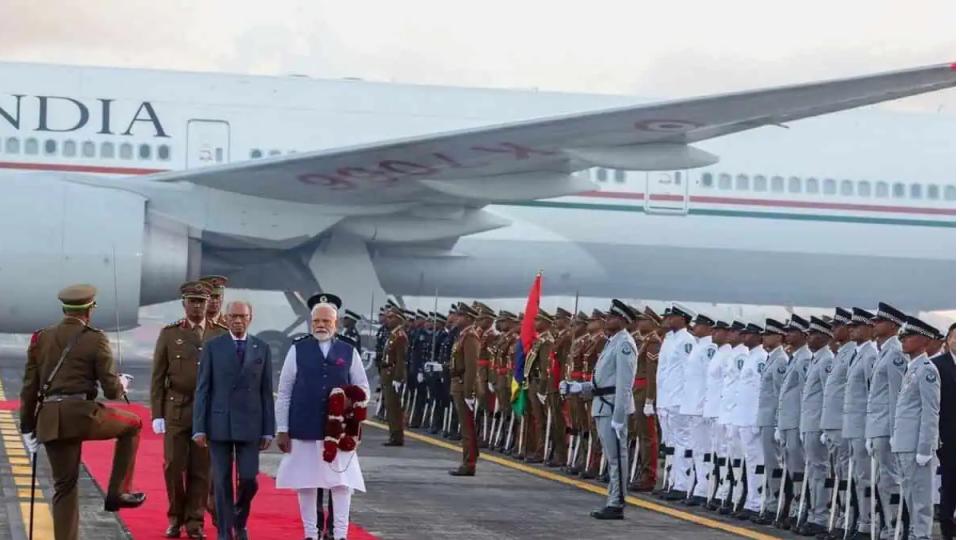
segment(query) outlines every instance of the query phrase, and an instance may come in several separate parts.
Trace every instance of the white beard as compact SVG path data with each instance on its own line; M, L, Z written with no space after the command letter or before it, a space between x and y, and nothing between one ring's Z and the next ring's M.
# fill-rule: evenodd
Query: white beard
M323 334L319 332L314 332L313 335L318 341L322 342L326 342L331 340L335 336L331 333L325 333Z

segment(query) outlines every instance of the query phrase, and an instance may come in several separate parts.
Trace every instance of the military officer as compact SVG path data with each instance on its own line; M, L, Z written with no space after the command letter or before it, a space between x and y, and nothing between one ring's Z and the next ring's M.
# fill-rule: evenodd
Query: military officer
M847 479L850 457L850 446L848 441L841 436L843 421L843 402L849 366L857 348L856 342L851 339L851 312L843 308L837 306L832 321L833 340L831 346L835 353L831 369L824 384L820 425L822 430L821 439L826 446L833 463L833 480L838 483L834 503L840 511L835 512L836 520L833 524L828 524L828 528L841 530L846 522L844 505L846 501Z
M826 445L821 439L821 417L823 409L823 389L832 367L834 355L829 346L833 338L831 325L817 317L811 317L809 327L808 345L814 351L810 362L801 397L800 433L804 452L808 494L808 520L795 528L796 532L804 536L812 536L827 532L828 509L830 491L827 485L829 468L829 457Z
M96 287L83 284L63 288L58 295L64 316L58 324L37 331L31 336L20 397L20 428L31 451L35 453L38 442L44 444L52 471L54 490L52 505L55 540L77 540L79 525L78 483L83 441L117 439L112 469L104 504L106 512L143 505L145 494L132 491L133 472L142 421L136 414L104 405L96 401L98 383L107 399L125 399L129 376L117 374L106 334L88 325L95 306Z
M200 354L204 341L228 332L227 328L206 315L206 306L212 291L206 282L193 281L182 284L180 290L185 317L163 328L159 335L154 352L150 391L152 426L154 433L162 435L164 440L164 475L168 501L166 538L178 538L185 527L189 538L204 539L203 527L206 498L210 487L210 461L208 449L192 444L192 411Z
M868 311L854 306L851 317L852 337L857 343L857 351L848 369L847 380L844 395L842 436L851 442L851 461L855 485L858 517L853 538L865 538L869 536L873 487L871 483L870 460L865 444L866 410L870 377L878 357L878 351L873 339L874 330L872 321L873 315Z
M656 484L657 478L659 443L655 405L656 399L656 376L663 330L661 326L662 320L660 316L647 305L642 312L637 312L638 331L633 337L638 346L637 374L634 386L635 422L635 430L638 436L639 452L638 477L630 480L629 491L652 492Z
M517 337L516 330L516 318L512 313L501 310L498 314L497 327L499 332L493 350L493 370L495 374L495 393L497 397L498 407L496 414L498 418L497 432L493 437L493 442L498 444L498 451L506 451L507 433L510 428L510 416L512 412L511 402L512 386L512 362Z
M207 303L206 312L206 318L223 327L227 327L227 320L221 311L223 303L223 298L225 291L225 286L229 280L226 277L218 275L210 275L199 278L199 281L206 283L210 287L211 291L210 297Z
M453 347L450 366L451 382L451 394L461 423L462 441L462 463L457 469L449 471L450 476L475 476L478 452L476 427L474 421L478 398L476 382L481 344L481 338L478 327L474 323L480 314L470 306L460 303L457 320L460 330L457 341Z
M941 382L938 370L926 355L925 348L936 335L937 330L928 324L914 317L907 317L901 331L902 352L911 359L897 399L894 416L894 426L890 443L897 460L901 492L904 498L906 511L910 518L909 539L930 539L932 534L934 477L938 462L935 453L938 443L940 392Z
M526 412L524 448L525 452L524 461L531 463L541 463L546 450L547 430L547 388L549 384L549 371L551 358L554 348L555 339L550 331L553 323L553 317L541 309L536 316L536 330L538 335L527 353L524 366L525 374L524 379L528 385L529 406Z
M784 470L782 466L783 454L782 449L775 439L775 433L778 419L779 395L788 366L789 358L783 347L783 340L786 334L786 326L776 319L767 318L762 335L763 347L768 353L766 363L761 376L758 404L757 424L760 429L760 440L763 452L764 498L761 502L761 514L751 519L755 524L768 525L772 523L777 513L780 484L783 480Z
M599 359L600 354L608 341L606 330L606 322L607 314L599 310L594 310L588 325L588 332L591 336L591 342L584 351L581 368L583 372L584 382L593 382L594 369ZM598 477L602 451L598 433L596 420L592 415L592 398L581 397L585 412L590 422L590 430L587 447L582 455L584 459L580 475L583 479L592 479Z
M568 429L562 407L563 401L558 390L560 382L564 376L562 367L569 355L573 340L573 332L571 328L572 313L558 306L555 313L553 327L550 334L555 335L554 356L549 359L547 373L547 405L551 418L551 428L550 435L552 452L547 467L558 468L564 466L567 460L567 435Z
M730 437L731 415L734 409L736 396L735 389L739 372L735 360L734 347L742 347L740 333L746 327L741 321L734 321L716 337L719 346L715 357L721 357L715 361L719 364L721 380L719 399L720 405L714 433L715 460L717 471L715 496L704 506L709 510L730 513L729 500L732 494L732 474L730 470L732 463L731 457L736 447Z
M689 324L697 315L693 310L679 303L674 303L664 321L669 329L662 345L657 377L658 400L656 407L665 439L673 458L669 481L671 489L663 495L664 500L677 501L686 499L691 480L687 475L693 468L692 460L691 427L688 416L681 416L679 412L684 393L683 367L694 348L695 339L688 329Z
M490 307L477 301L473 306L479 315L475 322L476 330L481 339L476 384L477 405L480 419L478 425L480 432L478 443L479 448L487 448L490 442L485 438L489 433L495 411L496 399L495 387L496 373L494 367L494 346L498 336L493 326L496 314Z
M352 344L358 353L362 353L361 342L361 337L356 327L358 322L363 319L360 315L353 311L346 309L342 319L343 323L343 328L340 334L340 338Z
M434 336L432 315L419 309L417 315L417 329L414 336L408 336L412 341L410 349L412 358L410 365L413 370L413 377L408 377L411 381L414 391L412 395L416 399L410 408L411 414L408 426L413 429L417 429L421 427L425 408L429 406L428 400L429 388L426 375L426 365L431 359Z
M578 367L579 358L581 357L583 348L587 341L587 322L588 318L585 313L579 312L574 319L571 330L571 342L569 351L564 357L559 358L565 381L583 382L583 374ZM586 440L583 436L589 429L589 425L584 414L584 409L579 406L578 396L568 395L563 398L570 416L573 455L568 455L568 462L572 464L566 471L575 474L579 473L576 469L577 453L580 449L578 445L579 440L581 445Z
M447 431L442 435L447 439L455 441L461 440L458 412L453 400L451 392L452 383L450 370L453 358L453 350L459 339L461 328L460 304L452 304L448 313L445 339L442 343L439 356L442 367L442 372L443 396L446 401L444 411L449 410ZM468 322L472 325L472 319Z
M865 432L865 447L876 468L876 492L880 498L878 502L882 505L884 522L880 534L881 540L891 540L894 536L900 494L897 485L896 460L890 449L890 437L892 433L895 408L903 377L907 369L907 361L898 338L898 332L906 321L906 315L887 303L880 302L874 320L874 336L880 347L879 357L873 368L868 391Z
M722 516L733 513L735 507L739 505L743 492L741 478L744 450L742 446L737 423L737 413L739 406L740 379L743 374L742 367L746 362L750 349L745 343L748 335L747 324L734 320L728 333L728 338L732 348L724 360L724 386L722 397L724 408L722 412L727 456L727 471L724 488L725 497L717 510Z
M694 345L687 359L681 366L684 391L679 403L678 414L679 424L688 426L690 446L685 450L689 456L690 468L685 475L688 479L688 486L693 487L684 503L689 506L698 506L707 503L708 474L710 468L710 440L703 417L706 392L708 366L718 347L713 343L712 334L715 321L706 315L698 314L693 321L692 334L694 338Z
M713 506L713 499L718 487L718 474L719 468L718 457L722 453L719 447L724 438L718 433L718 419L722 405L721 400L722 381L723 377L722 366L723 355L719 353L720 349L725 347L729 348L726 332L729 326L727 322L717 320L711 332L713 345L717 348L709 362L706 368L706 390L704 403L703 428L709 441L709 469L707 501L703 507Z
M380 377L389 428L389 441L383 442L384 446L403 446L404 442L403 426L404 422L401 400L401 393L406 374L406 359L408 348L408 337L404 328L405 317L402 309L393 306L386 311L386 326L390 330L384 345L382 361L380 367Z
M788 529L802 521L802 516L797 515L805 462L799 428L800 424L802 392L812 355L807 342L808 321L796 314L792 314L787 324L786 342L792 352L784 378L778 400L778 421L774 439L785 448L784 456L788 493L792 493L792 499L786 499L777 526L783 529Z

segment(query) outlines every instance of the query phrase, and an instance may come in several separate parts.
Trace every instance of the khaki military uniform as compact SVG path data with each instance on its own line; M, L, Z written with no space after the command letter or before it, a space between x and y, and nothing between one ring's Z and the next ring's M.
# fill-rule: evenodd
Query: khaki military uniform
M591 446L587 451L582 452L583 461L578 467L583 477L588 478L594 478L599 472L599 467L602 451L594 417L591 415L592 398L586 399L580 398L582 409L589 422ZM588 336L582 361L583 381L592 381L593 371L601 353L608 339L602 330ZM589 464L586 461L586 453L590 454Z
M227 328L209 320L195 327L186 318L162 328L154 352L150 392L151 414L154 419L163 418L165 423L164 442L164 476L168 498L168 519L171 526L185 526L189 532L203 529L203 514L210 485L210 461L208 449L199 447L192 442L193 429L192 422L193 403L200 355L204 342L227 332Z
M475 471L478 452L476 427L474 420L474 412L467 406L467 400L477 400L476 384L481 343L481 338L476 327L470 326L461 331L453 347L451 358L451 393L461 425L462 443L462 462L460 470L471 473ZM478 405L474 401L474 408Z
M496 384L496 391L499 403L498 411L501 415L500 429L501 433L500 442L505 445L508 437L507 433L510 424L509 417L511 413L512 403L513 359L518 336L517 331L511 331L502 333L497 343L495 356ZM512 446L517 443L518 439L515 435L510 438ZM514 430L518 429L518 422L514 420Z
M633 392L636 413L631 423L632 433L631 438L638 437L639 451L638 479L630 484L632 489L648 491L656 485L657 463L659 452L659 441L656 416L643 416L643 409L647 400L656 401L656 375L662 339L655 330L645 336L635 332L634 338L639 347L637 369Z
M35 433L38 441L44 444L51 467L54 481L53 514L55 540L77 540L79 521L77 483L79 475L82 441L117 439L111 476L107 488L107 500L113 499L130 492L142 420L136 414L95 402L98 382L106 399L121 399L124 394L115 367L108 339L104 333L73 317L65 317L60 323L35 333L30 342L21 395L21 429L23 433ZM77 339L46 392L46 399L38 411L38 394L57 364L63 351L75 338Z
M380 369L381 387L384 399L391 442L402 443L404 436L403 430L404 416L399 393L394 386L394 382L404 382L406 378L406 357L408 349L408 338L403 326L399 325L389 333L384 349L384 354Z
M524 445L526 461L535 463L542 462L544 453L546 441L545 433L547 413L547 400L541 401L541 396L546 397L548 393L550 364L554 346L554 338L550 332L544 332L535 340L527 354L525 361L525 375L524 380L528 382L528 399L530 406L526 412L525 440Z
M582 397L570 393L565 399L569 413L574 443L574 449L577 453L573 458L573 472L578 472L576 468L580 460L580 454L586 451L586 434L589 430L589 423L588 416L582 404ZM590 341L590 336L585 334L575 338L572 343L570 352L565 361L562 359L565 380L580 382L584 380L582 365L586 349ZM576 437L581 439L581 443L578 449Z
M484 332L477 328L477 331L480 335L481 343L478 363L477 378L476 384L477 388L478 404L481 412L489 412L493 411L495 395L489 389L488 384L495 381L496 373L493 367L495 342L499 338L493 327Z
M567 441L568 425L563 409L563 399L559 393L559 383L564 377L564 367L570 354L573 342L573 332L570 328L558 333L555 344L553 353L549 359L550 364L548 369L547 402L551 416L551 437L553 452L549 466L558 467L566 464L568 447Z

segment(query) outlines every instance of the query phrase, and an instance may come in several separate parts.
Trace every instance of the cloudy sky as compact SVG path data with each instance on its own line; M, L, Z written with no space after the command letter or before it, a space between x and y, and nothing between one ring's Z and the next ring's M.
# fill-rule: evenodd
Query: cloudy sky
M956 9L954 0L823 0L789 1L751 0L591 1L489 0L482 2L427 0L376 1L276 0L244 3L233 0L101 0L90 2L67 0L4 0L0 5L0 59L8 60L267 74L302 74L324 78L357 77L372 80L643 95L650 97L678 97L857 74L953 60L956 56ZM897 108L953 110L954 92L897 103Z

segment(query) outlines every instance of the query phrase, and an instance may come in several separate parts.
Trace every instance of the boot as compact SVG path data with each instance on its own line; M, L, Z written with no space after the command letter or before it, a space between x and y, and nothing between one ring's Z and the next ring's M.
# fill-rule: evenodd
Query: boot
M591 512L591 517L600 520L620 520L624 519L623 508L612 507L610 506L605 506L604 508Z

